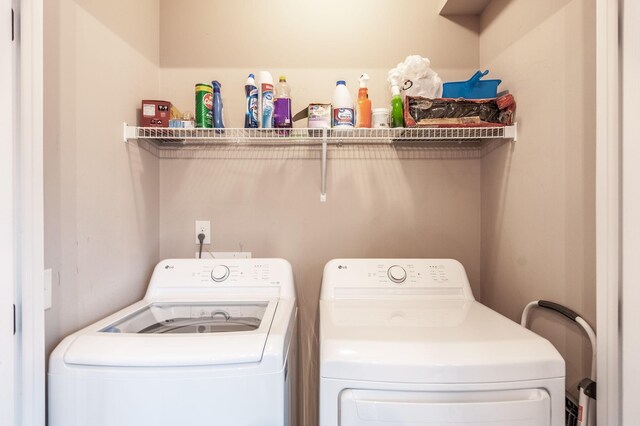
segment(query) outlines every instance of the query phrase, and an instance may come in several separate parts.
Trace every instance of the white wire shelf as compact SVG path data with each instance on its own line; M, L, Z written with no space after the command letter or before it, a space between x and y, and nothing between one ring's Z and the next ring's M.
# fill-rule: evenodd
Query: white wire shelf
M124 142L134 139L143 139L152 141L159 147L174 148L178 146L204 146L221 144L267 145L272 144L281 145L290 144L294 145L347 144L380 144L443 142L476 143L486 139L506 139L517 140L517 126L446 128L388 128L326 129L295 128L291 129L247 129L241 128L209 129L160 128L131 126L124 124Z
M166 158L160 154L171 153L204 152L209 148L217 149L222 146L231 146L235 147L263 145L271 148L290 146L321 146L321 203L326 201L327 155L328 145L362 145L395 146L397 150L404 146L441 149L450 151L462 145L472 146L474 150L480 151L480 143L487 140L517 140L517 126L483 127L438 128L317 129L300 128L288 129L246 129L242 128L208 129L157 128L130 126L124 123L124 142L131 140L149 141L155 148L157 157Z

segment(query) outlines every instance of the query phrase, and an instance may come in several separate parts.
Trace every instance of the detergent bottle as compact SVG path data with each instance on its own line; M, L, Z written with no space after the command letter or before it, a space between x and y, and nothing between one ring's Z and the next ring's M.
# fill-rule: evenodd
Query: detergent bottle
M362 74L359 79L360 85L357 101L356 108L356 123L355 127L360 128L371 128L371 101L368 97L367 81L369 80L369 76L366 74Z
M255 80L254 74L249 74L245 86L246 102L245 123L244 128L258 128L258 90L256 85Z
M342 80L337 81L332 101L333 113L333 118L332 123L334 128L338 129L353 128L354 126L354 104L350 94L346 86L346 82Z

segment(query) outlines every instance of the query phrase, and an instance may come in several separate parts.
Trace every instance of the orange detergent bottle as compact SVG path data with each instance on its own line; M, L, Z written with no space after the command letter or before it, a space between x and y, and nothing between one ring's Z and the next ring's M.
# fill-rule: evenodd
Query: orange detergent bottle
M356 106L356 123L355 127L360 128L371 128L372 112L372 105L370 100L368 97L367 81L369 80L369 76L366 74L362 74L359 79L360 85Z

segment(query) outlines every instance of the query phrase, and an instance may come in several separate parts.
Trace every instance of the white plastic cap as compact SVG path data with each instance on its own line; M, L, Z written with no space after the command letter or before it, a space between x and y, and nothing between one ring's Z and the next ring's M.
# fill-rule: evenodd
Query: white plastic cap
M260 84L266 83L267 84L273 84L273 79L272 74L267 71L260 71L258 75L258 79Z
M360 84L360 88L365 88L367 87L367 83L370 78L367 73L363 73L360 77L359 80Z

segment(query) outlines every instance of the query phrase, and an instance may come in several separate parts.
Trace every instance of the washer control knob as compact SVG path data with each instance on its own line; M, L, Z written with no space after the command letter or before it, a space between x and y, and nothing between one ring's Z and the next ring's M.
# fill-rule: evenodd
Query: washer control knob
M229 277L230 272L228 267L224 265L216 265L213 269L211 273L211 277L213 281L217 282L221 282L225 280Z
M389 278L392 282L399 283L401 283L405 281L407 277L407 273L403 267L397 265L393 265L388 269L387 274Z

